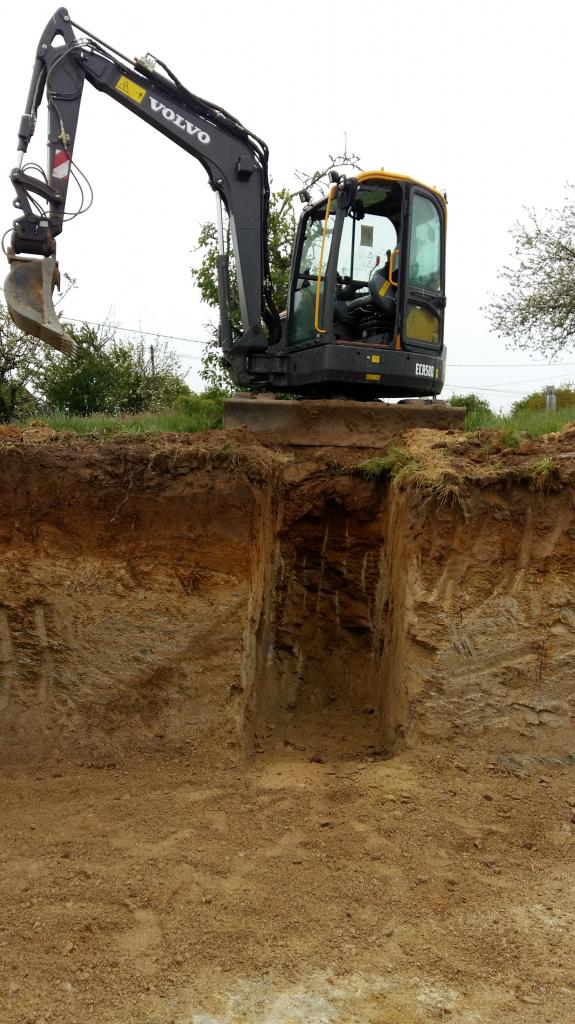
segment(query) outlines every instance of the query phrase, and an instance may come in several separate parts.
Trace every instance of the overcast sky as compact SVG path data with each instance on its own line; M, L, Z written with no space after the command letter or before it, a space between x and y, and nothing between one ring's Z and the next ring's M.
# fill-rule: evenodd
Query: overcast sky
M510 251L509 228L527 204L543 209L562 205L567 180L574 179L573 86L574 3L566 1L501 0L350 4L338 0L310 5L247 0L189 4L76 0L69 9L72 19L132 58L150 51L165 61L189 89L224 106L269 144L273 185L295 185L294 169L313 170L342 148L345 132L364 169L396 170L447 190L449 202L446 333L448 369L445 393L479 391L497 409L530 390L575 377L575 350L563 356L559 365L546 365L546 358L507 349L490 331L481 310ZM173 342L189 371L188 383L197 387L203 325L215 313L203 307L189 274L200 223L214 217L214 198L201 165L116 103L86 85L74 157L94 187L94 206L67 226L57 244L61 269L78 279L78 289L65 300L66 316L98 322L110 317L122 326L187 339ZM3 6L1 79L3 103L1 202L6 228L14 217L9 171L14 164L19 118L23 112L37 41L56 5L38 0ZM41 120L28 155L45 163L45 120Z

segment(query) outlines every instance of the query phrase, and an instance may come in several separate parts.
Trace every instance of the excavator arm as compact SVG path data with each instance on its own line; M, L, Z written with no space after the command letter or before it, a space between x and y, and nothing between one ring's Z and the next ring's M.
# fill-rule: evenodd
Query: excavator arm
M21 328L62 351L71 352L73 343L62 329L52 306L51 293L58 280L55 242L66 220L66 202L70 178L75 173L73 155L84 84L87 80L197 159L206 170L211 186L218 195L219 256L217 261L221 343L226 358L238 368L250 353L263 353L280 338L280 318L272 300L267 243L267 226L270 195L267 146L227 112L189 92L164 65L149 55L134 62L92 35L75 35L86 31L72 21L65 8L60 8L49 21L39 42L28 98L18 135L19 164L10 174L16 193L14 204L22 213L14 222L8 257L12 267L5 284L6 301L12 318ZM35 130L37 111L45 93L48 105L48 170L41 178L23 167L23 158ZM228 260L223 241L222 202L228 214L235 257L243 334L233 338L230 317ZM110 143L103 136L102 150Z

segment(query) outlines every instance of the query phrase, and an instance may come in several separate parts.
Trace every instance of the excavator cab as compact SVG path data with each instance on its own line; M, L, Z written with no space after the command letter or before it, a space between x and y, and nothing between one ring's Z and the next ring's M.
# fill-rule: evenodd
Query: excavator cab
M323 360L331 362L333 372L346 374L339 378L340 389L348 393L363 384L373 397L413 392L416 376L426 377L428 393L438 394L443 383L443 341L446 203L443 195L410 179L374 171L334 186L328 196L308 208L302 216L295 247L287 320L287 351L297 355L300 367L306 362L317 364L317 351L323 349Z
M305 209L297 232L281 355L251 353L248 363L252 386L271 391L290 391L311 397L341 396L365 400L386 397L434 397L442 391L445 374L445 350L444 345L446 200L442 194L412 179L380 171L363 173L354 178L338 178L328 195Z

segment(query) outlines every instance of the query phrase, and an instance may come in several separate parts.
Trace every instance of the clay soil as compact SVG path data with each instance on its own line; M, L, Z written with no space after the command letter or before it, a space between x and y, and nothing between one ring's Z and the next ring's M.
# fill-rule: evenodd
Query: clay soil
M2 581L0 616L2 827L0 833L0 1019L3 1024L421 1024L445 1019L460 1024L573 1024L575 1020L575 671L574 517L571 432L511 451L486 437L419 431L404 442L419 460L416 484L367 479L355 466L371 453L272 451L239 430L202 437L89 441L57 437L41 429L27 437L6 434L0 441Z

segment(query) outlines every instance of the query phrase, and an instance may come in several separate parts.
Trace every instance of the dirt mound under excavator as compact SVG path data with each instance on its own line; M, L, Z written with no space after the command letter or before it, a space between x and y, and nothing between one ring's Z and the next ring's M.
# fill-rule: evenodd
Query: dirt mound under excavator
M288 446L362 448L385 448L399 439L409 430L421 427L444 430L463 427L465 410L440 401L412 399L397 403L335 399L304 399L286 401L269 394L241 393L224 401L224 426L229 429L246 428L264 443L279 446Z
M447 1015L453 1022L568 1021L575 990L571 872L575 810L574 676L575 614L575 430L507 450L497 435L414 429L395 439L392 459L373 449L274 447L242 429L193 436L119 437L98 441L59 435L40 425L23 435L13 427L0 430L1 533L0 694L5 828L0 839L3 965L0 993L6 1024L96 1022L202 1024L435 1020Z

